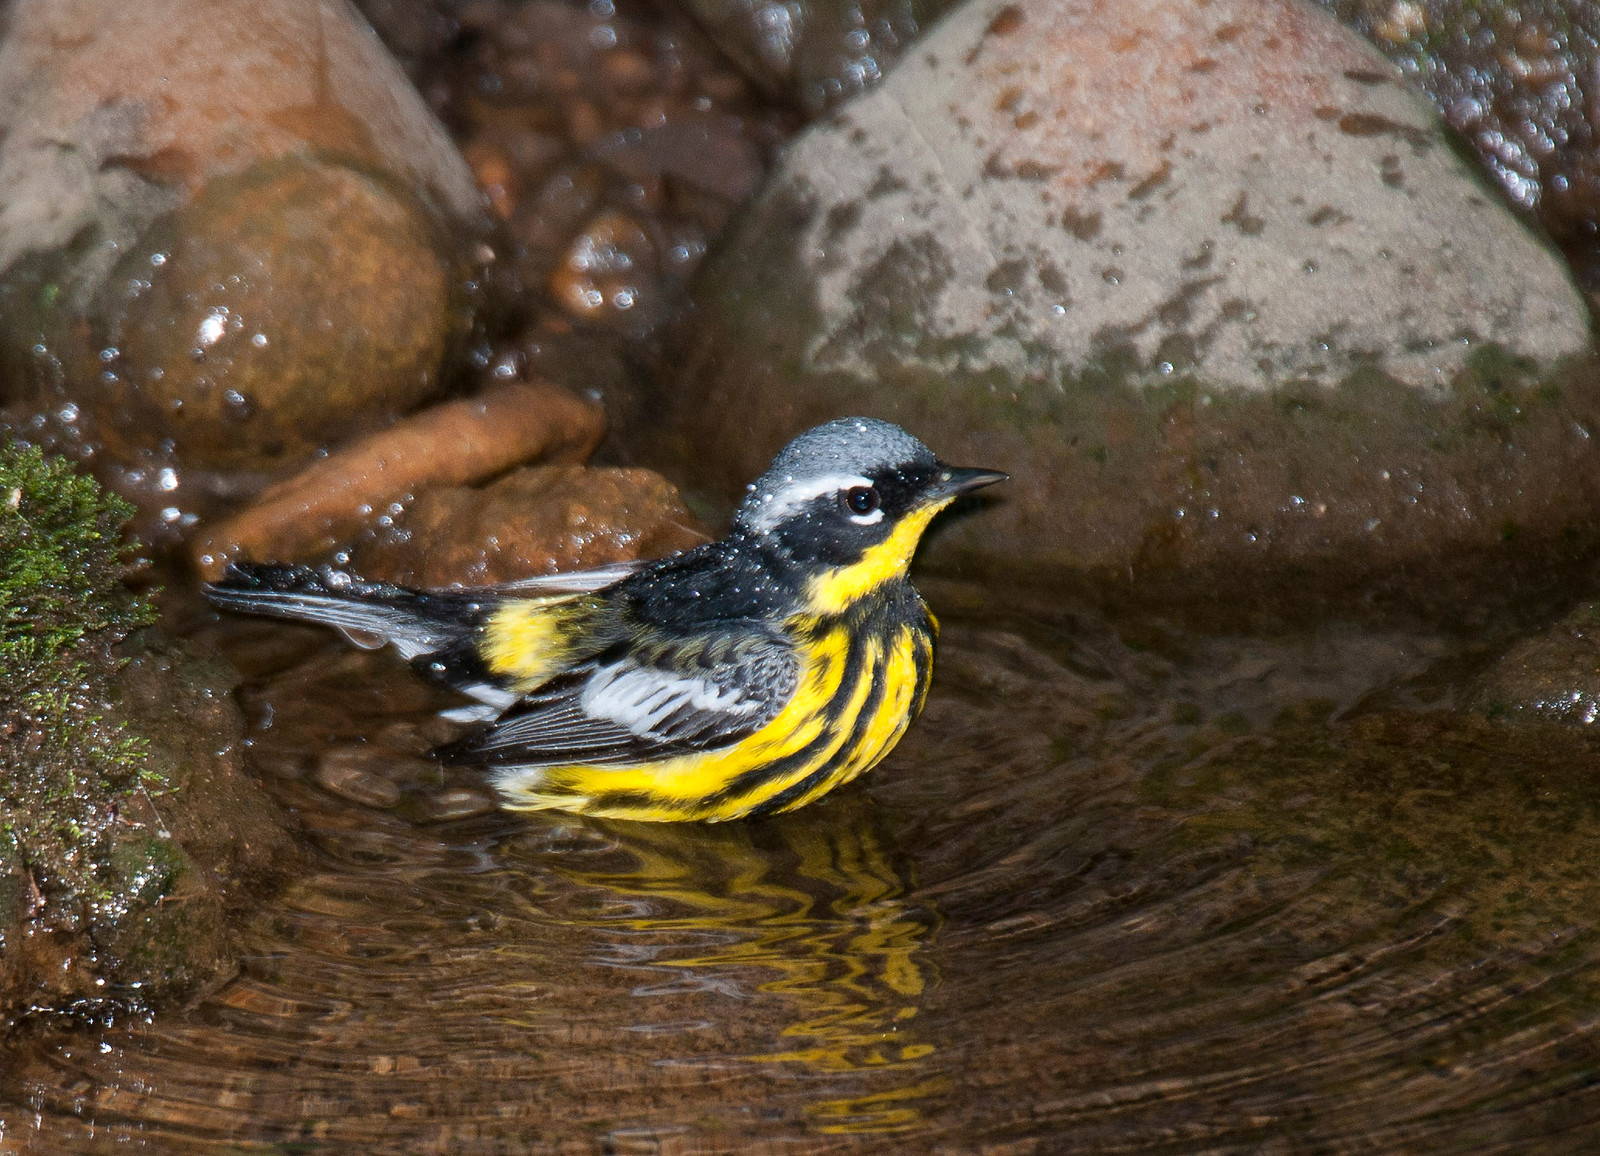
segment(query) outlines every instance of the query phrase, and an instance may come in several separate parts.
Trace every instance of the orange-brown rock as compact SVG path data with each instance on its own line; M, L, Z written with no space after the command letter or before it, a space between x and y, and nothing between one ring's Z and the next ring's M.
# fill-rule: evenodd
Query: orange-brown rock
M363 543L355 552L351 567L367 576L413 586L480 585L670 554L702 543L710 537L684 505L676 487L650 470L553 465L521 469L485 488L451 487L427 492L397 520L394 532Z
M431 488L452 486L489 478L527 461L583 462L605 431L601 410L558 387L540 383L513 382L489 390L479 396L438 405L358 441L263 492L251 505L202 534L192 552L200 571L209 579L219 578L229 561L247 558L262 561L296 561L317 558L356 538L373 520L397 515L414 496Z

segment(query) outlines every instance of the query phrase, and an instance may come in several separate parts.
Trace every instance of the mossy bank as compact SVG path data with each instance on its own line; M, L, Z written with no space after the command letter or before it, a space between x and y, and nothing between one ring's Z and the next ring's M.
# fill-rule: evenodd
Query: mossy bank
M240 769L241 718L229 695L233 679L225 666L156 633L150 602L130 592L122 528L131 510L62 460L47 460L37 449L0 444L0 783L0 1035L30 1015L65 1013L96 1016L197 990L232 971L228 915L254 882L268 882L286 847L275 810Z

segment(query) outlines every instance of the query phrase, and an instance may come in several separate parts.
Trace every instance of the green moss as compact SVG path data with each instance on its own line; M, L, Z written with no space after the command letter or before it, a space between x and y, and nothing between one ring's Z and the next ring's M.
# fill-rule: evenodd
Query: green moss
M122 499L103 493L93 479L75 472L65 459L46 459L36 447L0 446L0 662L7 666L49 660L94 632L113 631L121 635L151 620L150 610L131 595L122 582L126 572L120 541L122 527L134 511Z
M131 730L114 704L110 681L117 667L111 648L132 630L153 619L148 603L130 593L123 580L129 570L121 531L132 510L60 459L50 460L32 447L0 445L0 690L0 856L44 893L52 920L80 927L117 917L151 874L111 854L120 801L153 783L145 740Z

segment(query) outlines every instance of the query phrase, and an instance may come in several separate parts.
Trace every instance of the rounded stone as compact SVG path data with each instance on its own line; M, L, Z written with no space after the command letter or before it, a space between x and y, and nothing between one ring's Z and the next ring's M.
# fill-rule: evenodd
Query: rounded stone
M801 137L700 281L696 308L680 331L660 430L640 430L667 469L736 492L794 432L844 413L899 420L949 461L1005 469L1015 478L989 513L946 528L933 552L975 554L1031 572L1143 572L1274 563L1345 574L1478 549L1553 540L1590 517L1600 486L1590 441L1600 410L1593 372L1567 372L1591 347L1587 311L1561 262L1508 211L1454 147L1437 116L1378 52L1309 4L1179 0L978 1L953 12L877 87Z
M165 435L187 461L211 465L267 462L306 451L347 430L353 416L406 411L432 391L456 322L447 249L417 204L386 181L341 166L294 160L264 164L237 177L219 178L153 232L108 280L98 311L106 326L98 354L103 408L116 416L102 424L108 441L146 445Z
M1543 721L1592 727L1600 718L1600 603L1583 603L1543 632L1515 641L1493 665L1479 674L1463 696L1466 706L1494 717L1522 722Z
M704 543L709 537L684 505L676 488L652 470L546 465L521 468L486 487L443 487L423 492L396 520L393 532L361 542L353 554L350 567L366 576L410 586L484 585L667 555Z

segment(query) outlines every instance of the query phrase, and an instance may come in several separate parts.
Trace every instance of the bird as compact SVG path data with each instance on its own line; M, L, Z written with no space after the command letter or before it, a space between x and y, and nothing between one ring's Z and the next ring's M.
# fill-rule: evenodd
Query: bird
M219 608L325 624L367 649L390 645L421 674L477 700L447 715L488 725L433 752L445 762L486 768L508 810L562 810L611 819L714 822L759 817L802 807L875 766L899 741L928 696L937 621L908 577L912 556L933 517L960 496L1008 478L997 470L948 466L912 434L887 421L853 416L828 422L794 437L746 492L724 537L665 558L475 588L409 589L325 566L237 563L203 593Z

